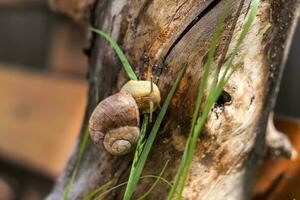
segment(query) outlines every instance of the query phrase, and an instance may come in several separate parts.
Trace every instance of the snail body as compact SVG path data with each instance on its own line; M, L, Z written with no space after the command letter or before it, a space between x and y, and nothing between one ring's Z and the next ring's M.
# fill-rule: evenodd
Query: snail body
M140 135L140 131L139 127L140 123L140 113L150 113L158 107L161 99L159 90L157 86L149 81L128 81L122 88L120 92L106 98L97 105L92 114L89 121L89 128L91 140L98 146L102 146L103 145L106 150L113 155L124 155L130 152L137 143Z
M154 111L159 105L161 100L160 93L160 92L156 84L154 84L149 81L140 81L130 80L122 87L121 91L123 91L131 94L134 98L138 106L140 111L143 113L149 113ZM151 110L149 102L153 102L153 110Z

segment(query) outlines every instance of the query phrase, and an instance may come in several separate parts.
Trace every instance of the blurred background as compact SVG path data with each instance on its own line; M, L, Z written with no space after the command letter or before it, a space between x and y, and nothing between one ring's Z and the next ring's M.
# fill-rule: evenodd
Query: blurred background
M46 0L0 0L0 200L11 200L15 199L28 200L36 200L43 199L49 192L73 149L81 124L86 103L87 89L87 59L83 53L83 49L87 46L86 36L83 28L67 17L50 11ZM300 61L299 57L300 45L300 25L297 30L285 71L279 97L276 108L276 126L282 131L288 134L296 148L300 151L300 105L300 94L299 90L300 82ZM259 174L254 193L255 199L287 199L300 198L300 194L297 190L300 186L300 166L299 159L295 162L283 160L273 160L269 159L262 167Z
M0 0L0 200L20 199L29 200L35 200L42 199L50 191L55 180L70 155L78 135L84 112L88 87L86 79L87 71L87 59L82 52L86 45L85 29L63 15L50 11L46 0Z

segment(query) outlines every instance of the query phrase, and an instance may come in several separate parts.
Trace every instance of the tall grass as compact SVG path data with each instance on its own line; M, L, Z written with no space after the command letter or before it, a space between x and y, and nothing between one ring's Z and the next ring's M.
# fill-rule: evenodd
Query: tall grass
M77 159L75 165L75 166L70 179L64 191L62 199L64 200L68 200L70 191L71 191L75 181L79 167L80 163L82 159L88 143L89 133L88 127L84 133L81 145L80 146L80 147Z
M132 168L134 167L134 170L131 170L128 183L125 192L123 199L124 200L129 200L131 197L134 191L135 186L136 186L143 169L150 151L154 142L155 139L158 131L166 113L169 105L176 90L186 70L187 66L186 64L180 71L174 84L169 92L167 97L155 122L151 131L141 154L138 159L136 166L133 165Z
M222 75L220 80L218 82L219 73L216 73L214 79L210 88L207 87L208 83L208 77L213 57L218 42L219 42L222 29L224 22L224 16L223 14L218 24L212 40L208 58L204 68L204 76L199 86L198 94L196 102L195 109L192 120L190 132L181 161L179 168L176 174L173 186L170 191L167 199L172 200L177 190L178 193L178 200L182 199L182 195L184 186L188 177L188 173L192 160L195 151L196 145L204 124L212 107L219 97L225 85L236 68L237 67L233 65L233 61L236 55L238 50L246 36L256 16L258 9L259 4L259 0L253 0L251 4L250 11L246 22L243 26L242 30L236 44L227 61L225 64L225 69ZM205 89L209 90L208 91L208 95L204 103L203 109L200 116L198 118L200 107ZM224 11L225 14L228 11Z
M137 199L138 200L142 200L146 199L147 196L152 192L153 192L153 191L157 185L160 179L158 178L157 178L151 186L142 196ZM168 165L169 161L168 159L164 166L162 170L158 176L159 177L163 177L162 176L164 173Z
M149 124L149 119L147 115L144 116L143 123L141 131L141 136L139 139L136 149L132 166L127 185L123 199L125 200L129 200L133 193L135 187L140 177L146 161L155 139L158 131L166 113L169 105L175 92L177 87L185 72L187 65L185 65L180 71L176 80L170 91L154 124L148 138L146 140L145 138L148 122ZM131 80L137 80L137 78L125 55L114 39L104 32L94 28L90 29L96 33L105 38L110 44L114 49L123 65L124 68L128 75ZM147 196L153 189L157 183L156 181L150 189L145 195Z
M185 65L180 72L164 103L151 131L149 136L145 143L144 139L146 132L148 122L149 123L147 115L144 119L141 132L141 136L136 149L134 158L130 173L128 182L123 199L125 200L129 200L133 193L135 187L139 179L152 146L160 126L163 119L165 115L172 98L178 85L184 74L187 67L187 65ZM104 37L111 45L114 49L122 63L124 68L128 75L132 80L138 80L134 72L125 55L114 39L104 32L94 28L91 28L92 31Z
M89 200L94 199L92 198L98 199L102 198L105 195L114 190L127 184L128 182L128 181L121 183L115 186L108 189L107 188L112 184L112 180L109 181L97 188L85 197L84 196L83 200ZM140 177L140 180L145 179L155 179L154 183L152 185L149 189L149 190L144 193L140 198L139 196L139 200L142 200L146 198L153 190L156 186L159 180L160 181L161 181L170 187L172 186L170 182L163 178L162 176L165 171L169 161L166 161L166 162L159 175L147 175Z
M191 126L189 136L186 145L184 153L182 159L175 177L175 180L173 186L170 190L168 199L171 199L176 191L177 188L180 183L180 181L184 182L183 177L182 178L183 173L186 168L187 162L190 156L191 156L191 152L190 147L194 129L198 118L200 107L204 94L207 84L210 70L212 65L213 57L215 53L218 43L220 39L224 23L224 21L228 11L226 10L225 10L221 17L220 21L218 22L216 30L214 33L208 55L206 63L204 65L204 69L203 78L202 78L198 87L198 93L195 106L194 112L192 118Z
M204 66L204 74L202 79L199 84L197 98L195 108L192 119L190 132L179 168L175 177L174 183L170 191L167 199L171 200L174 196L175 193L178 193L178 199L182 199L182 194L184 186L188 176L188 172L192 161L196 145L204 124L211 109L223 90L225 85L236 68L233 64L234 59L240 46L248 33L250 27L254 20L258 10L259 0L253 0L251 6L246 23L245 23L235 46L229 57L224 65L225 67L220 80L219 78L219 71L215 72L213 81L209 89L208 86L208 78L210 73L213 60L220 37L224 25L224 21L228 11L225 10L216 28L209 51L207 60ZM111 191L123 185L127 185L123 199L124 200L130 200L139 179L147 177L147 176L141 176L141 174L161 124L167 111L169 105L178 85L184 74L187 67L187 65L185 65L180 72L164 103L156 121L155 122L148 138L145 137L149 120L148 116L146 114L144 117L140 138L136 149L132 166L128 182L123 183L108 190L101 194L98 198ZM134 72L125 55L114 39L104 32L94 28L91 28L92 31L105 38L110 44L115 51L130 79L137 80L137 77ZM79 154L70 180L64 192L63 199L67 200L74 183L80 163L87 145L89 133L87 128L84 134L82 142L80 146ZM161 176L165 169L165 166L159 176L147 175L152 178L156 177L157 179L150 188L140 199L143 199L152 192L159 179L169 183L165 180ZM90 199L110 185L111 180L94 191L85 198L85 200ZM205 90L209 90L208 95L204 102L203 100ZM203 102L204 106L200 116L199 115L200 106Z
M137 80L137 77L132 68L128 60L123 52L114 39L111 37L106 33L100 30L93 28L90 30L98 34L106 39L110 44L115 51L123 66L128 76L131 80ZM71 177L64 191L62 200L68 200L70 191L71 191L75 181L79 167L81 161L86 148L88 143L89 135L89 131L87 127L86 129L83 138L82 143L81 143L79 148L80 148L76 162L75 166L72 173ZM97 103L99 100L99 92L98 87L96 84L95 97Z
M131 80L137 80L137 77L132 68L128 60L123 52L115 40L106 33L98 29L92 28L91 27L91 31L92 31L98 34L106 39L110 44L115 51L118 57L123 65L124 68L127 73L127 74Z

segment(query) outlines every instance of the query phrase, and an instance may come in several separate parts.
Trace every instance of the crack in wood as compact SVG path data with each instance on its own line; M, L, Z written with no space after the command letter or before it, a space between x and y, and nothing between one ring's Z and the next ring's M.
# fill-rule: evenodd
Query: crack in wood
M173 43L170 47L163 59L163 62L164 64L167 58L175 47L181 40L194 26L198 22L212 10L222 1L220 0L216 0L212 2L203 10L203 11L199 13L195 19L190 22L190 23L183 31Z
M225 132L216 136L218 141L202 138L202 143L197 147L202 150L197 152L191 178L186 186L185 198L217 199L222 198L242 199L249 198L249 192L254 173L262 155L265 141L264 137L265 121L271 107L270 102L274 96L276 84L280 76L275 76L271 82L264 81L254 94L258 94L252 106L257 102L261 104L262 109L255 119L237 130L235 127L229 134ZM182 130L183 124L188 120L187 109L192 106L191 101L195 92L182 92L185 87L193 87L193 85L187 86L187 81L197 81L198 74L190 73L183 80L176 97L173 101L174 108L169 110L169 114L165 120L162 132L168 131L159 137L147 161L147 164L144 169L145 174L158 172L158 160L171 159L171 167L166 172L166 177L174 178L181 154L178 150L184 141L178 132ZM272 20L270 32L258 46L255 55L262 55L265 60L255 62L257 67L268 70L271 65L280 74L279 68L286 55L281 46L288 50L288 41L292 34L291 22L296 23L294 15L299 7L297 0L279 1L266 0L263 5L271 4L271 8L260 9L259 27L269 20L269 13ZM119 183L126 179L131 156L116 158L111 156L89 144L87 149L69 199L81 199L95 188L111 179ZM203 40L210 36L214 27L210 20L217 20L211 16L206 22L205 15L216 12L213 16L221 13L218 7L225 1L217 0L206 0L205 7L209 5L210 9L202 7L207 11L201 11L193 7L193 13L187 13L190 18L185 15L181 15L186 21L176 23L168 37L172 36L172 42L166 43L170 41L166 39L163 47L156 45L164 50L155 55L166 62L172 57L172 74L165 74L161 75L162 84L161 91L167 93L171 77L180 66L176 65L181 58L174 55L181 42L185 43L184 39L198 38L200 29L208 32ZM87 117L94 106L93 88L95 84L93 77L100 77L99 86L101 98L108 94L116 82L107 81L107 78L102 80L103 76L115 78L114 71L108 70L104 74L100 72L103 67L110 68L111 64L107 55L102 52L104 49L101 42L93 37L92 52L90 59L90 90L87 111L78 144L82 141L83 135L87 121ZM61 175L54 189L47 199L51 200L60 199L67 183L71 177L79 149L79 144L76 148L64 171ZM111 17L109 0L96 0L96 4L91 8L92 12L91 23L96 27L101 28L106 27L104 23L110 22ZM147 199L157 199L164 198L168 193L167 189L157 188ZM123 188L106 196L105 200L122 199ZM207 149L214 161L203 163L197 162L202 155ZM143 182L136 188L135 196L141 195L150 184L147 182ZM277 54L278 59L266 59L270 48ZM178 125L177 121L171 118L179 113L184 113L177 118L182 124ZM234 0L231 8L236 8L241 1ZM199 57L190 58L190 63L199 61ZM227 129L235 126L227 121ZM132 50L132 56L138 49L141 45L137 45L136 49ZM151 30L156 24L151 24L146 30ZM190 52L197 50L198 46L191 48ZM259 73L259 77L265 78L263 72ZM133 37L134 42L144 43ZM196 25L200 25L199 29L193 30ZM141 33L147 26L141 26ZM150 12L159 12L160 8ZM183 49L182 54L189 54ZM127 41L124 46L132 44ZM197 18L191 14L199 14ZM130 9L133 4L127 4ZM157 0L157 2L164 2L164 0ZM195 2L192 6L199 5ZM152 48L152 54L156 50ZM145 61L149 60L146 55ZM200 24L205 21L204 26ZM254 79L253 84L258 81ZM166 12L162 15L170 14ZM192 32L192 37L188 36ZM178 39L175 43L173 39ZM180 49L177 54L181 54ZM238 115L233 118L241 117ZM139 51L138 55L143 52ZM208 49L204 49L201 53Z
M172 16L172 21L177 19L178 15L178 14L180 10L188 1L189 0L184 1L181 5L177 6L179 7L175 10L173 17Z

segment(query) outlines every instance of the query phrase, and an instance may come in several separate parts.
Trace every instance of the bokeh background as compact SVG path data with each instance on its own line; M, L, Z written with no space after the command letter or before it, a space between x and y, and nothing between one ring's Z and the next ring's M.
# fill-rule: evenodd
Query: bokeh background
M43 199L51 189L55 181L71 153L77 137L83 117L86 102L87 90L87 75L88 63L83 51L88 45L84 28L63 15L52 12L49 8L46 0L0 0L0 200L11 200L15 199L28 200L36 200ZM300 24L295 36L287 63L276 109L276 126L282 131L287 133L296 147L300 152L300 67ZM294 162L283 160L274 160L270 159L261 167L254 193L254 199L287 199L300 198L300 192L296 189L300 187L300 160Z

